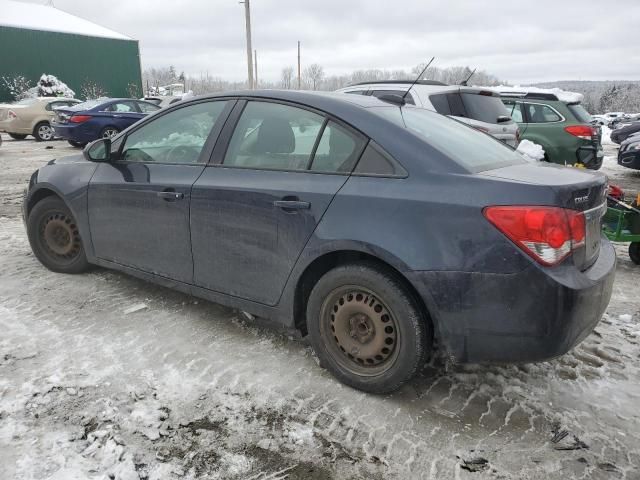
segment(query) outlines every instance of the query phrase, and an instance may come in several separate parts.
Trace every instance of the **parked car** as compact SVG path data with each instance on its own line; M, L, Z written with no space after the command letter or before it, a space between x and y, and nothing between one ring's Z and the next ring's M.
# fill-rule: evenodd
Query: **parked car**
M640 132L640 122L632 122L614 130L611 132L610 137L613 142L620 144L630 136Z
M618 164L631 169L640 170L640 133L638 133L628 137L627 139L621 142L618 154Z
M70 98L50 97L36 97L23 99L11 104L0 104L0 132L4 132L8 133L10 137L16 140L23 140L29 135L33 135L37 141L46 141L50 140L54 137L54 133L51 124L56 109L60 108L74 106L82 101Z
M150 102L155 104L163 108L182 100L182 97L172 96L148 96L141 99L142 100Z
M84 102L68 108L58 109L52 124L55 130L56 135L66 139L72 146L83 147L88 143L99 138L112 137L136 122L150 113L160 110L159 106L153 103L132 99L107 99L103 98Z
M601 135L600 128L591 124L591 115L585 110L577 96L568 96L562 99L558 98L558 93L547 93L539 91L514 91L511 89L501 92L502 99L510 115L520 125L521 137L542 146L545 152L545 161L565 165L581 164L590 169L598 170L602 165L604 155L601 144Z
M614 249L600 233L607 181L602 173L529 162L508 146L459 122L421 108L395 106L370 96L273 90L218 94L179 102L139 122L113 138L99 139L78 155L50 162L31 175L23 206L29 240L36 257L51 271L80 274L92 264L115 269L297 328L308 335L321 363L344 383L368 392L390 392L411 378L433 351L434 337L449 357L461 362L528 362L562 355L585 338L598 322L610 299L616 264Z
M426 80L422 80L412 87L410 92L404 97L407 103L455 118L493 136L515 148L519 142L519 133L517 124L512 121L504 107L501 103L498 95L490 91L472 87L453 85L447 85L441 82ZM376 97L382 97L386 95L404 95L414 82L411 81L383 81L379 82L364 82L338 90L338 92L350 94L368 95Z

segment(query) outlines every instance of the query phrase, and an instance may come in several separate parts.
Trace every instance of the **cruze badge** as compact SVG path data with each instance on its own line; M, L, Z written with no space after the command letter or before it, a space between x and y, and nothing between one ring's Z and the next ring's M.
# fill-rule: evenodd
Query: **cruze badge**
M576 204L582 204L587 202L589 198L588 194L587 196L583 196L574 198L575 205Z

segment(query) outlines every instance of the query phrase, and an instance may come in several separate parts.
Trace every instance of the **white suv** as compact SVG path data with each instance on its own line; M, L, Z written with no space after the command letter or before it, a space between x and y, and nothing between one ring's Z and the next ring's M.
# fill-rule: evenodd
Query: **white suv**
M498 94L486 89L456 85L447 85L441 82L422 80L416 83L405 98L406 103L434 111L457 119L475 128L490 134L496 138L515 148L519 142L519 132L518 125L511 119ZM378 97L386 95L404 95L411 86L412 81L395 81L368 82L356 84L336 91L349 94L372 95Z

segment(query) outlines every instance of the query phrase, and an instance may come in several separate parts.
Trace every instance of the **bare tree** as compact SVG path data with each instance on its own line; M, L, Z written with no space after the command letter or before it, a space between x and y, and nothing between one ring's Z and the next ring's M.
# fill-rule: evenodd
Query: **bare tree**
M320 84L324 78L324 71L322 66L315 63L308 66L304 71L303 76L306 84L313 90L317 90Z
M291 89L293 81L294 73L294 68L290 66L282 69L281 74L281 88L286 89Z
M12 77L4 77L4 76L0 78L1 82L0 87L4 87L8 92L11 97L15 100L19 100L28 96L28 90L34 86L31 81L25 77L21 75L17 75Z
M87 100L97 99L108 96L108 92L100 85L93 81L88 79L86 79L81 86L80 90L83 97Z

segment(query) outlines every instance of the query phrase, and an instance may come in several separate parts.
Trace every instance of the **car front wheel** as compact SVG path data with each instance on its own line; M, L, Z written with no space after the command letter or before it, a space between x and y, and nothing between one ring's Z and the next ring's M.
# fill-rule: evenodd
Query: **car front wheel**
M398 278L373 264L365 263L356 263L338 267L325 274L312 289L307 306L307 325L311 342L321 364L333 373L340 381L357 389L372 393L387 393L397 389L411 378L423 365L431 344L431 330L415 299Z
M49 122L41 122L36 125L34 129L33 135L37 141L49 141L53 139L54 135L54 131Z
M28 217L28 236L31 247L35 255L44 266L53 271L63 273L80 273L86 271L89 266L76 221L68 208L60 198L51 196L43 199L34 206Z

